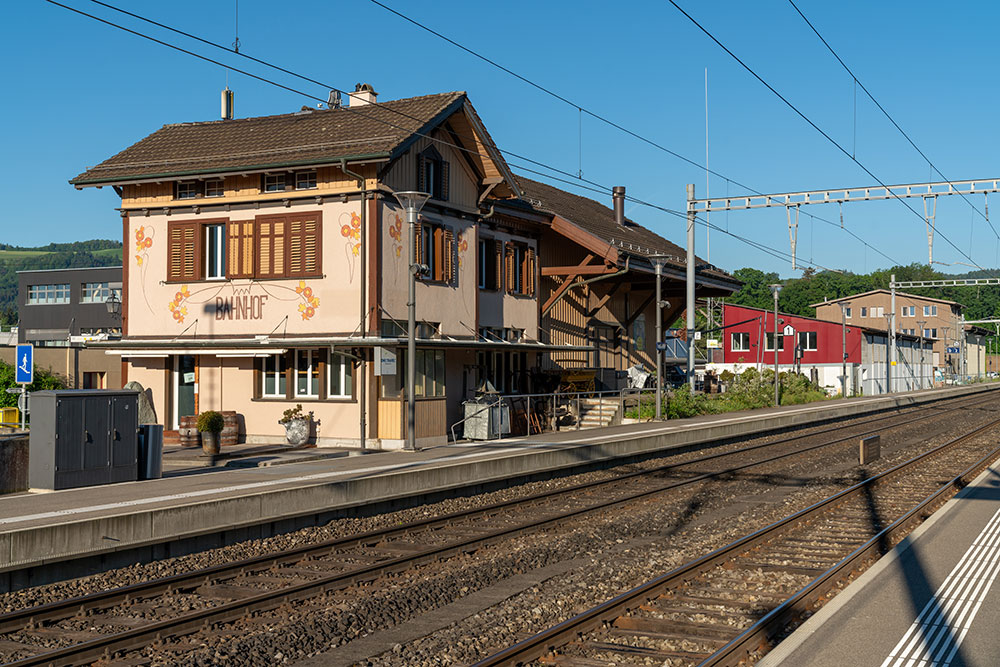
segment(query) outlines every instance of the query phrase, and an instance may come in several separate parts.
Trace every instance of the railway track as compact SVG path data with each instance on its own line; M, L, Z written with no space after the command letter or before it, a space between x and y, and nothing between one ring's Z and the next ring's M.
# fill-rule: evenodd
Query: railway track
M652 580L478 662L474 667L492 667L537 664L581 667L655 660L664 665L735 666L763 655L790 628L829 599L843 583L878 559L990 464L1000 458L1000 447L983 445L984 435L1000 427L1000 418L855 485L767 527Z
M46 665L79 664L146 645L166 637L182 635L308 597L458 554L660 493L842 443L876 432L991 402L980 399L926 412L915 418L912 413L879 416L845 428L837 426L729 452L723 452L507 502L255 558L0 615L0 663L14 665ZM758 456L763 449L773 453L768 457L739 462L740 457ZM817 437L825 439L817 444L802 444ZM703 466L708 462L717 467L705 473Z

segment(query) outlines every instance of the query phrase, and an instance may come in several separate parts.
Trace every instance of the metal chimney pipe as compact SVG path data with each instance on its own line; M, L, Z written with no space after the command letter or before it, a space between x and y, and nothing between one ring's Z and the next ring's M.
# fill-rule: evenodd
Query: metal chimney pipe
M623 186L614 186L612 191L614 214L616 224L620 226L625 226L624 209L626 187Z

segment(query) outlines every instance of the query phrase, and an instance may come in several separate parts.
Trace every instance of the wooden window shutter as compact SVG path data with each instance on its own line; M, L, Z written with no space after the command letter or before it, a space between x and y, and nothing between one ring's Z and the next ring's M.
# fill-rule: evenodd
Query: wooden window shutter
M417 190L420 192L428 192L426 180L426 170L425 166L426 158L421 154L417 156Z
M300 218L291 218L288 223L287 242L287 276L321 276L321 225L318 215Z
M503 246L501 241L495 239L494 244L494 255L496 271L496 280L494 289L498 290L503 289L503 272L504 262L500 261L503 254Z
M414 255L412 260L414 264L420 265L423 261L423 225L420 221L415 224L415 244L413 249ZM418 273L418 278L420 277Z
M536 287L535 283L536 279L536 254L534 249L530 248L526 252L525 266L524 270L525 290L528 296L534 296Z
M168 260L167 281L187 281L200 279L200 226L197 222L190 223L169 223L168 228Z
M433 227L432 240L434 247L434 260L431 275L435 281L445 281L447 273L446 264L446 251L445 230L441 227Z
M257 278L277 278L286 276L286 222L284 217L269 217L263 219L259 219L257 223L258 248L257 257Z
M449 198L449 186L450 180L449 176L450 172L449 163L445 161L439 162L440 170L439 179L440 177L439 199L446 202Z
M454 230L445 228L444 233L444 256L443 254L444 263L443 280L449 284L454 285L457 275L456 266L457 268L457 246L455 239Z
M515 276L514 265L514 248L512 244L508 243L505 248L504 262L506 279L506 289L507 293L514 293L517 287L514 283Z
M254 276L256 247L255 240L255 223L251 221L232 221L228 223L227 236L227 266L226 273L228 278L250 278Z

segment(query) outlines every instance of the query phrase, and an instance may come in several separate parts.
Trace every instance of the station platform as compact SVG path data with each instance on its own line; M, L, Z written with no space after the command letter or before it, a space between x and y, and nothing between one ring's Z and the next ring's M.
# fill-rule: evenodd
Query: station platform
M243 539L264 537L354 513L391 509L462 489L469 492L567 471L613 459L650 455L660 451L705 446L711 443L950 398L1000 390L1000 384L982 384L876 397L827 401L811 404L585 430L573 430L485 442L439 446L415 452L392 451L360 456L357 451L319 449L263 453L262 458L285 465L246 465L205 467L201 464L166 466L163 479L41 493L23 493L0 496L0 591L69 576L66 572L83 572L186 553ZM75 570L68 565L71 560L82 566Z
M760 667L860 667L933 666L994 667L1000 664L1000 646L996 634L1000 619L1000 591L994 583L1000 570L1000 464L994 464L899 544L756 664Z

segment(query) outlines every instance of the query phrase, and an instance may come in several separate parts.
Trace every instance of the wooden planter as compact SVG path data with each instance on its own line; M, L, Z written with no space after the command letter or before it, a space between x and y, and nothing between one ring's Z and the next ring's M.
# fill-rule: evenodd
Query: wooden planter
M181 416L178 430L180 445L183 447L199 447L201 444L201 435L196 426L197 422L197 415Z

